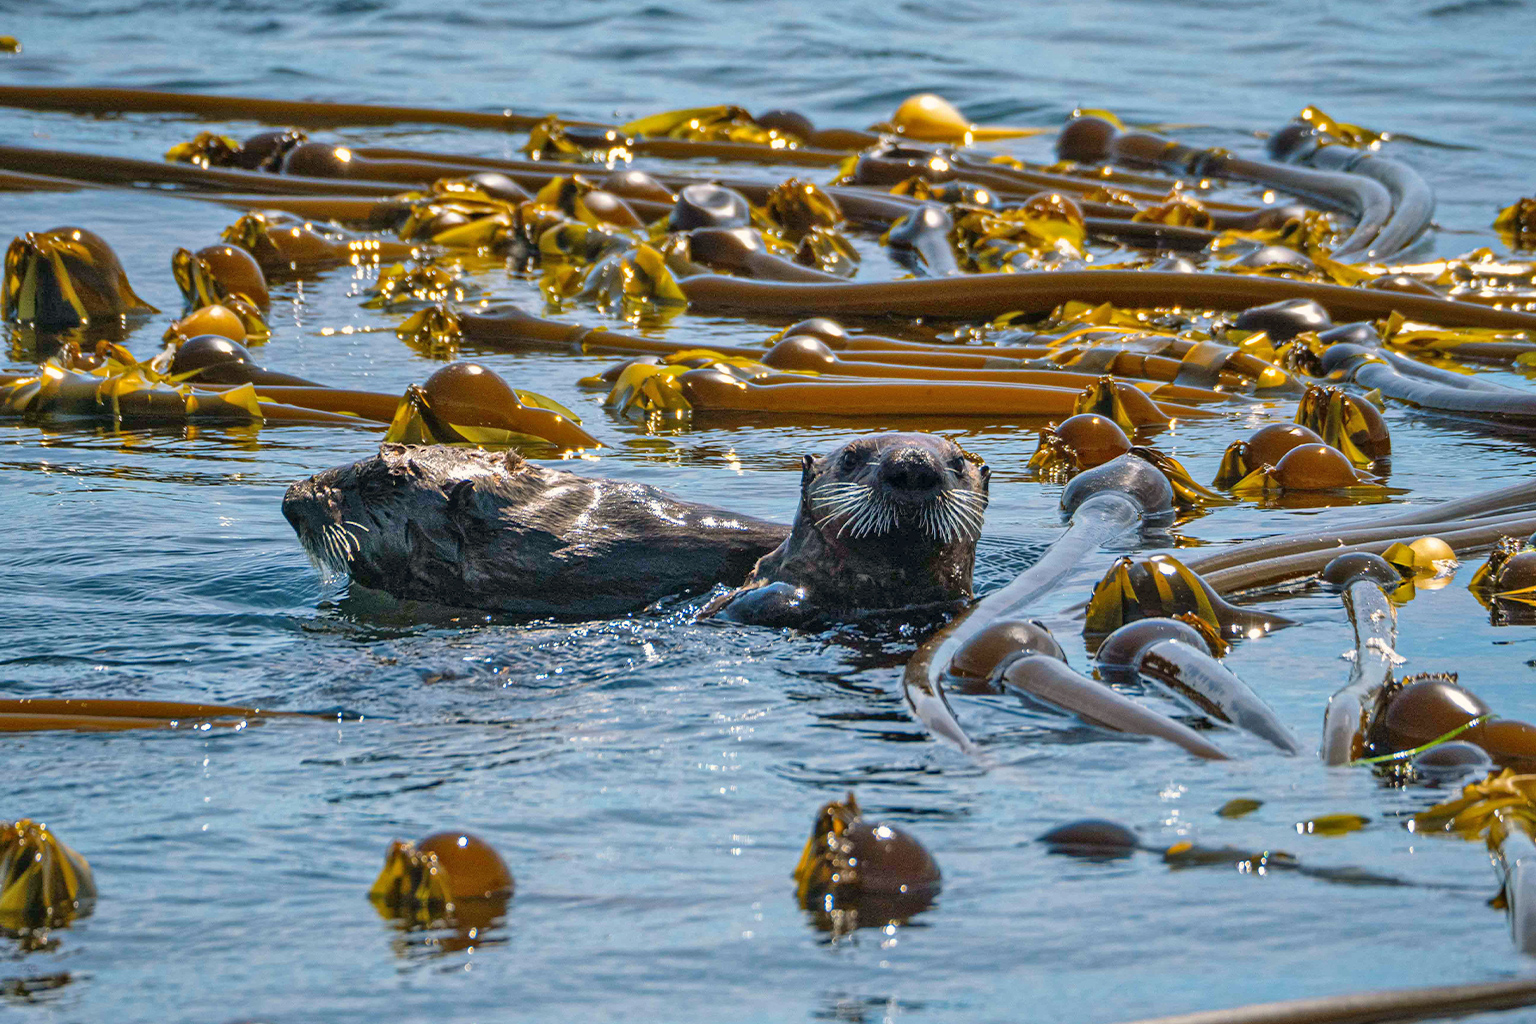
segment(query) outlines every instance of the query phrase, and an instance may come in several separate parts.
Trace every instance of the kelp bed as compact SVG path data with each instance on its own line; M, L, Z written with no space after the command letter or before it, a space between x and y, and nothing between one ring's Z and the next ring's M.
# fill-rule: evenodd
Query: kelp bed
M1446 512L1332 514L1308 541L1255 542L1238 557L1197 547L1240 531L1211 525L1259 509L1272 518L1400 501L1419 453L1391 445L1391 427L1421 419L1468 437L1523 438L1536 423L1536 399L1513 380L1536 362L1536 211L1518 195L1491 218L1506 250L1435 256L1430 189L1378 134L1309 109L1271 134L1266 155L1190 147L1090 110L1062 126L977 126L936 96L914 96L871 128L820 128L799 114L722 106L663 113L615 126L547 117L112 91L0 87L0 104L84 114L177 115L187 137L157 162L104 153L0 147L4 185L17 190L157 188L157 196L229 211L222 238L187 238L167 266L186 307L163 315L137 296L112 251L111 232L37 226L8 251L0 307L12 326L12 366L0 380L0 415L33 431L222 430L264 444L285 430L355 430L358 455L377 440L509 446L537 457L605 458L605 449L714 429L853 432L895 426L1040 435L1034 459L1005 468L1019 486L1052 488L1126 457L1168 480L1171 515L1142 540L1179 558L1114 560L1144 523L1097 526L1071 505L1061 553L1042 552L988 612L989 622L1041 616L1059 639L1082 632L1098 662L1079 673L1020 631L978 669L919 652L907 670L906 709L987 777L1006 779L1016 743L1109 741L1118 732L1149 732L1200 756L1254 762L1247 808L1223 804L1223 822L1257 810L1314 749L1218 662L1232 643L1261 649L1275 630L1313 628L1265 611L1271 601L1332 585L1358 641L1349 668L1329 648L1293 670L1320 682L1312 700L1327 764L1378 778L1383 807L1307 816L1302 835L1352 834L1382 816L1484 838L1503 859L1503 895L1522 951L1534 906L1516 857L1529 841L1526 763L1536 752L1518 706L1495 712L1452 678L1403 676L1395 649L1397 607L1470 580L1489 627L1521 631L1533 621L1523 545L1536 526L1518 465L1499 471L1506 490ZM839 846L861 826L854 800L824 808L805 854L827 847L825 877L802 861L793 895L815 925L841 942L872 926L889 934L944 913L932 859L916 867L923 891L902 901L851 869ZM326 324L311 339L389 332L412 382L386 390L330 386L263 352L289 329L272 310L278 287L343 291L367 322ZM499 941L513 885L474 886L472 912L442 879L431 838L394 847L372 894L381 912L443 956ZM1159 849L1165 863L1387 888L1417 884L1382 866L1318 864L1280 851L1178 841ZM137 709L89 704L0 714L14 731L243 724L260 718L253 708ZM40 894L8 928L41 951L90 899L66 878L62 896L27 876L8 891ZM486 369L494 354L569 353L569 383L602 398L582 406L520 386L514 360ZM1144 848L1137 834L1099 821L1054 836L1049 848L1102 863ZM438 132L431 150L367 136L396 122L514 133L522 154L490 157L481 137ZM1128 622L1177 616L1191 632L1137 641L1118 662L1098 644ZM1055 162L1024 161L1008 142L1054 132ZM1157 742L1135 753L1181 772L1189 757ZM883 661L905 663L922 637L896 631ZM1438 787L1471 780L1462 802L1430 810ZM434 619L440 610L370 608L358 615ZM1334 568L1340 545L1386 559ZM1103 583L1075 595L1063 581L1087 569ZM18 821L15 842L57 843ZM272 126L242 137L229 121Z

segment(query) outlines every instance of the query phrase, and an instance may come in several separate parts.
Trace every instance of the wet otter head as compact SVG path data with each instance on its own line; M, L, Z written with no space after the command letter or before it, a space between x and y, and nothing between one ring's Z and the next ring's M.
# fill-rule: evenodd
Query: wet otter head
M791 534L779 548L763 558L744 587L706 609L736 620L787 625L822 618L840 618L867 612L962 601L971 597L974 553L988 499L988 467L948 439L926 434L892 433L855 439L823 456L804 458L800 506Z
M944 438L921 434L886 434L852 440L824 457L806 456L803 463L801 518L806 518L831 549L898 547L907 550L965 544L975 547L987 501L989 469L978 459Z

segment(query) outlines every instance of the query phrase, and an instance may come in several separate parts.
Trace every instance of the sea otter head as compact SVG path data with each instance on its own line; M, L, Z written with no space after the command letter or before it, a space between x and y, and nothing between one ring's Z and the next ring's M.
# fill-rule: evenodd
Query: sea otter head
M863 547L896 544L906 549L974 543L980 531L988 498L989 468L978 458L947 439L930 434L892 433L854 439L822 457L806 456L803 463L802 498L798 526L811 526L832 548Z
M478 481L510 479L527 465L515 454L456 449L448 447L383 444L377 456L316 474L291 486L283 498L283 511L310 557L320 568L336 574L346 573L363 585L394 591L416 580L426 589L437 576L452 578L451 567L459 561L463 530L452 520L456 501L461 504Z

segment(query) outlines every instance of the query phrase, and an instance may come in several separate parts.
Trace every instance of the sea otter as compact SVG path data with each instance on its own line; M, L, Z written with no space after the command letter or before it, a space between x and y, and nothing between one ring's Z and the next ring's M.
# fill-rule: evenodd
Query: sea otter
M952 604L971 599L975 545L988 499L989 468L949 440L934 435L893 433L854 439L821 458L804 457L800 505L790 534L776 550L761 559L745 585L712 601L701 614L770 625L794 625L903 608Z
M590 618L635 612L666 596L698 593L719 585L740 587L712 601L703 613L745 622L792 625L910 606L957 602L970 598L974 548L986 502L987 467L946 439L920 434L887 434L850 441L822 458L805 458L799 511L793 528L680 499L646 485L586 477L529 463L515 454L444 446L383 445L374 457L318 474L289 488L282 509L311 557L331 570L349 573L355 583L403 598L531 616Z

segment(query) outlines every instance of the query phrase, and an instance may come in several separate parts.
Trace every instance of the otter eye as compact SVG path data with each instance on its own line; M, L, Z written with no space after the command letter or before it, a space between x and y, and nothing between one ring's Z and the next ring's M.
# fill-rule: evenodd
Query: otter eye
M963 476L966 462L963 456L954 456L949 463L949 469L957 476Z
M859 454L852 449L848 449L843 452L840 460L841 468L846 471L855 468L860 461Z

